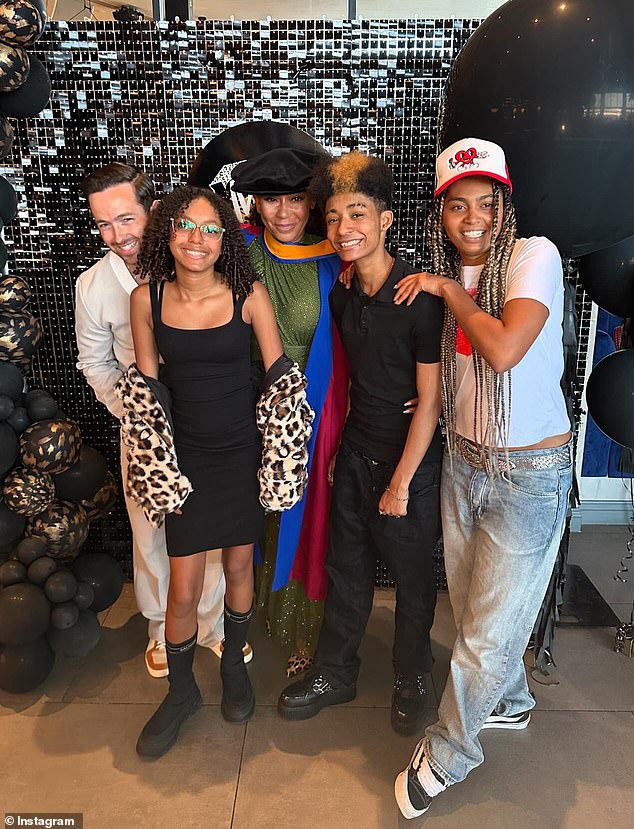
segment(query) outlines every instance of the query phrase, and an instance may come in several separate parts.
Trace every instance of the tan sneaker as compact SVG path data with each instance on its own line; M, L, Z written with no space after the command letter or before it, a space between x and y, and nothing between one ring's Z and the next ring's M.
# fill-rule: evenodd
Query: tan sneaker
M245 664L250 662L253 658L254 652L252 646L247 642L243 648L244 660ZM210 647L210 649L218 658L222 658L222 653L224 649L224 640Z
M147 646L145 654L145 662L148 672L152 677L159 678L168 676L169 672L167 659L165 642L150 639Z

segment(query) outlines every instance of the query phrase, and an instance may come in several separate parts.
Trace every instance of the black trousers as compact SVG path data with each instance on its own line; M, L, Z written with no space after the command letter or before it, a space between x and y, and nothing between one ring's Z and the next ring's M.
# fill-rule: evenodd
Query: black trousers
M370 460L343 443L337 456L330 521L329 545L326 565L329 578L329 591L325 602L324 617L314 663L339 685L355 685L360 665L358 651L372 607L377 557L381 556L397 584L393 659L395 671L411 678L431 670L432 659L429 633L433 622L436 599L436 589L433 568L433 551L441 532L439 495L440 463L422 463L412 479L406 517L399 518L378 515L378 503L391 478L395 466Z

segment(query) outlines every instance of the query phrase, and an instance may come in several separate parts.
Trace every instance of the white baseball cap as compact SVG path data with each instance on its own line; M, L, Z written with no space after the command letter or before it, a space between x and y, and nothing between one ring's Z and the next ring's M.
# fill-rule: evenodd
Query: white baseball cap
M454 182L462 177L477 175L489 177L508 186L512 193L512 184L510 179L503 149L495 143L480 139L472 138L466 138L452 144L439 155L436 161L436 186L434 194L435 199Z

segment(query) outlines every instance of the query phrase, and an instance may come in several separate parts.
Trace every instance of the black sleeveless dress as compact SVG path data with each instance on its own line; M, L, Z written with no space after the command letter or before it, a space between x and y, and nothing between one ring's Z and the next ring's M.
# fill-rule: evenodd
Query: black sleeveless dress
M163 323L161 317L164 282L158 288L154 282L149 285L155 336L164 363L159 376L171 392L175 445L179 468L191 480L193 491L182 506L182 515L170 514L165 518L168 556L184 556L211 549L255 543L262 531L264 513L259 501L257 473L261 460L261 438L255 422L255 393L251 377L250 349L251 327L242 320L243 298L234 301L234 313L229 323L214 328L190 330L174 328Z

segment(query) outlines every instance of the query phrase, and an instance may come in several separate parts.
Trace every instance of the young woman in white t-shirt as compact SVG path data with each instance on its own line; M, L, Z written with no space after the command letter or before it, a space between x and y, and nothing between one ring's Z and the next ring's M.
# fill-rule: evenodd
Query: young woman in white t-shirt
M557 248L543 236L517 240L511 183L502 148L481 139L464 139L447 148L436 160L437 184L427 230L435 273L410 275L396 285L395 302L411 301L421 290L441 297L446 305L442 345L443 411L448 436L441 495L445 565L457 633L448 681L439 706L438 719L417 745L408 768L398 775L394 791L404 817L413 818L426 812L434 796L461 780L485 759L477 733L483 728L526 728L534 702L527 685L523 655L548 584L563 532L572 478L571 431L560 383L563 367L563 273Z

